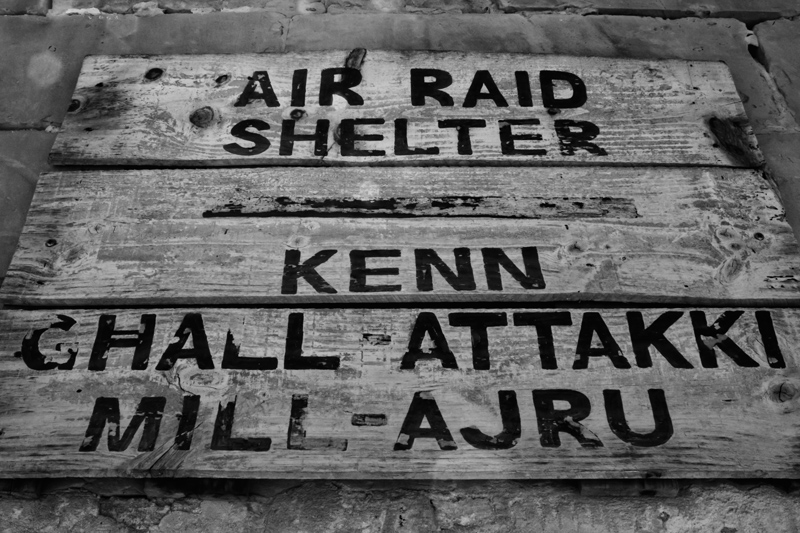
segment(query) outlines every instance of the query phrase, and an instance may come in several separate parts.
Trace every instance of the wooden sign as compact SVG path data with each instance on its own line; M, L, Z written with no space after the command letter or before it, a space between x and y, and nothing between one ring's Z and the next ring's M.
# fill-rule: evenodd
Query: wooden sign
M66 121L51 154L53 163L84 168L42 176L0 298L9 308L0 311L0 476L20 477L77 476L147 476L282 478L798 478L800 311L800 254L780 203L760 171L763 163L728 70L722 63L541 56L355 51L276 55L119 57L87 57ZM165 168L85 171L91 165Z
M98 56L86 58L70 109L50 156L54 164L167 166L325 164L452 164L548 165L596 164L759 166L762 160L728 69L723 63L442 52L392 52L355 50L285 54L118 57Z
M755 309L501 309L187 309L0 311L0 373L2 424L0 471L7 476L133 476L406 478L739 477L793 478L800 475L796 449L800 420L800 380L797 373L800 314L795 310Z
M389 302L489 302L578 301L676 303L712 305L797 304L800 291L800 254L778 199L762 176L750 170L673 168L667 169L628 168L514 169L490 168L362 169L277 169L107 171L52 174L42 176L15 256L0 294L6 304L31 306L271 304Z

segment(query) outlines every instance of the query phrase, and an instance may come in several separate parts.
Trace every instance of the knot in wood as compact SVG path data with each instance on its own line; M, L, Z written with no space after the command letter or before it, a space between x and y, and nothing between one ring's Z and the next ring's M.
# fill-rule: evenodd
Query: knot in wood
M215 117L215 113L212 107L206 106L195 110L192 113L189 119L192 124L200 128L205 128L209 126L213 121Z
M150 68L145 74L145 78L150 81L154 81L160 78L163 74L163 69L159 68Z
M796 398L800 392L796 384L787 381L781 381L770 386L769 393L769 398L776 403L783 403L788 402Z

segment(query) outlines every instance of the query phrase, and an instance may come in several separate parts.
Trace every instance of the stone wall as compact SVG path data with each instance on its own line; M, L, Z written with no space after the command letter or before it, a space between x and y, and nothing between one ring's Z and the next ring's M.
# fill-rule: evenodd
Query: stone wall
M233 53L362 48L542 53L614 57L722 60L729 66L768 163L768 173L780 193L796 233L800 230L800 126L796 120L800 115L800 21L790 19L800 13L797 2L778 1L716 2L709 6L675 0L659 2L520 0L169 0L142 2L126 0L9 0L0 7L0 69L0 275L6 271L39 173L48 169L47 154L66 111L84 55L93 54ZM643 490L636 483L512 482L409 483L262 481L170 481L100 480L0 481L0 531L25 531L473 531L790 532L800 531L800 500L795 483L773 482L691 481Z
M688 533L794 533L800 529L800 503L794 485L741 482L687 482L671 497L625 495L624 489L601 496L578 483L532 482L351 482L234 481L205 484L197 494L198 483L86 482L70 480L45 484L22 483L0 498L0 513L4 518L1 531L116 532L259 532L264 531L308 533L337 532L381 533L438 531L500 533L512 531L551 533L575 532Z

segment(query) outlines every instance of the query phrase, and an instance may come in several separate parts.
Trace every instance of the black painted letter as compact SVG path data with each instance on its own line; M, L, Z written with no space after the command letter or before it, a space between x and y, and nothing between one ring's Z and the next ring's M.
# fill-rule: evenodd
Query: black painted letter
M266 370L273 370L277 368L278 362L277 358L273 357L244 357L240 356L240 350L241 346L234 343L234 338L232 332L228 329L221 367L223 369Z
M407 351L402 358L400 368L404 370L414 369L417 361L421 360L440 359L443 368L454 369L458 368L456 360L443 333L439 322L435 314L431 312L420 312L411 332ZM421 348L426 332L430 337L433 347L430 352L423 352Z
M619 346L611 334L600 314L596 312L585 312L583 317L577 343L576 352L577 357L573 364L573 369L588 369L589 357L595 357L608 356L615 368L624 369L632 368L630 364L623 354ZM595 347L591 344L596 333L602 347Z
M282 126L279 155L284 156L288 156L292 155L295 142L304 142L314 141L314 156L326 156L328 152L327 147L327 142L329 126L329 120L322 119L317 121L314 134L295 134L295 120L282 120Z
M433 291L433 279L431 266L434 266L451 287L458 291L472 291L476 289L469 248L455 248L453 252L458 274L455 274L433 249L415 249L415 254L417 289L421 292Z
M344 67L337 68L322 69L319 99L319 105L324 106L328 106L332 105L333 95L337 95L343 97L349 105L358 106L363 105L363 98L358 94L350 89L357 86L362 82L362 76L360 70L354 68ZM340 76L339 81L335 81L336 75Z
M645 434L633 432L627 423L621 397L621 392L617 390L603 390L607 419L611 430L621 440L634 446L643 447L652 447L664 444L671 438L674 432L672 422L668 410L663 389L649 389L648 394L655 423L655 428L652 432Z
M339 450L343 451L347 450L348 443L347 439L338 439L322 437L306 437L305 423L308 413L308 394L292 394L291 412L287 442L287 448L297 450L318 450L322 449Z
M714 348L718 348L727 355L740 367L759 367L758 363L748 355L726 335L728 331L743 313L743 311L724 311L710 327L707 323L705 313L701 311L691 311L690 315L703 368L719 368Z
M768 362L770 368L786 368L785 360L779 345L772 318L770 311L756 311L755 314Z
M98 446L103 430L108 421L108 451L113 452L119 452L127 449L136 433L144 420L144 428L138 447L138 451L152 451L155 447L166 402L166 397L150 397L142 398L130 423L120 438L120 418L119 399L113 398L99 397L96 401L84 439L78 451L84 452L95 451Z
M500 271L500 265L525 289L545 289L545 284L538 256L538 251L536 247L523 247L521 250L525 274L511 261L503 250L499 248L481 248L488 289L494 291L503 291L503 286Z
M474 313L449 313L449 325L457 327L470 327L473 364L473 368L477 370L490 370L490 356L488 346L488 327L494 327L507 326L507 318L506 313L499 313L478 312Z
M228 402L225 408L219 403L210 446L210 450L245 451L260 452L269 450L271 446L271 439L268 437L232 437L236 402L236 397L233 402Z
M349 288L350 292L396 292L401 290L402 286L398 284L368 285L366 281L367 276L397 276L399 273L399 269L394 267L374 268L366 268L366 258L389 258L401 256L401 250L397 249L390 249L388 250L352 250L349 255L351 264L350 281Z
M513 320L515 326L534 326L536 329L539 352L542 368L548 370L558 369L557 360L555 353L552 326L572 326L571 313L566 312L530 312L514 313Z
M290 104L293 107L304 107L305 105L307 79L308 69L296 69L293 74L292 83L291 99Z
M453 440L445 421L431 392L416 392L414 396L394 447L395 451L411 450L416 438L434 438L442 451L456 450L457 446ZM421 428L423 418L428 420L429 428Z
M453 106L453 98L441 89L449 87L452 83L452 76L446 71L435 69L418 69L412 68L410 71L410 84L411 102L413 106L424 106L426 103L425 98L430 97L438 101L443 106ZM435 79L429 83L425 81L425 77L431 77Z
M354 146L357 141L380 141L384 139L384 136L380 134L360 134L356 133L356 125L381 125L385 123L385 120L381 118L360 118L358 119L343 119L340 123L340 136L339 141L342 156L362 157L371 156L385 156L385 150L375 150L359 149Z
M281 294L297 294L297 280L302 277L319 293L334 294L338 292L323 278L317 273L316 268L337 253L337 250L322 250L301 264L300 263L301 254L300 250L286 250L284 267L281 290Z
M179 424L174 441L176 449L181 450L190 450L195 429L197 425L197 421L200 403L200 396L196 395L185 395L183 398L183 406L181 415L179 415Z
M536 390L532 391L534 407L536 411L538 428L540 435L540 442L543 447L559 447L561 444L559 432L564 432L576 438L581 446L589 448L602 447L602 443L596 435L578 422L588 417L591 411L591 405L589 399L578 391L559 389L551 390ZM568 409L560 410L555 409L555 401L567 402L571 405Z
M515 144L515 140L528 140L537 141L542 140L541 134L513 134L511 126L516 125L536 125L540 124L539 119L533 119L504 119L499 121L500 140L501 150L504 155L528 155L541 156L547 153L547 149L529 149L517 148Z
M113 348L135 348L131 366L131 370L143 370L147 367L153 339L156 321L156 314L142 314L140 321L140 327L136 330L115 330L116 315L101 315L99 320L96 338L92 349L88 366L89 371L101 371L105 369L109 350Z
M559 143L560 153L565 156L573 156L578 149L584 150L591 154L599 156L608 156L607 151L596 144L588 141L595 139L599 133L599 129L595 124L585 121L561 120L555 120L554 127Z
M515 71L515 78L517 89L519 105L522 107L532 107L533 105L530 81L529 75L527 71Z
M237 143L231 143L223 145L223 149L230 153L237 155L252 156L260 154L267 150L270 146L270 141L265 137L259 134L247 130L251 127L260 131L269 130L270 126L266 122L256 119L247 119L239 122L232 127L231 131L231 135L237 138L253 143L253 146L248 148L242 146Z
M488 99L493 101L497 107L508 107L508 103L499 90L490 73L486 70L478 70L475 75L471 83L464 100L463 107L468 108L475 107L478 99ZM482 92L481 89L485 87L488 92Z
M545 70L540 72L540 83L544 108L576 108L582 106L587 100L587 93L585 84L579 77L571 73L558 71L551 71ZM565 81L569 83L572 89L573 93L571 97L566 99L556 99L554 95L554 80Z
M476 427L461 428L462 437L472 446L479 449L490 450L500 450L513 448L517 443L521 435L521 423L519 409L515 392L513 391L499 391L498 394L503 431L494 437L487 436Z
M631 311L626 313L633 348L638 368L652 368L652 360L650 354L649 347L654 346L674 368L693 368L693 366L664 335L667 329L684 315L679 311L668 311L659 316L651 325L645 328L642 313L637 311Z
M268 107L281 107L273 89L267 71L255 71L252 77L248 77L248 82L240 96L234 104L234 107L242 107L246 106L255 100L263 100ZM256 85L260 86L262 93L256 90Z
M408 143L408 119L403 119L399 118L394 121L395 128L394 141L394 151L395 155L435 155L439 154L439 147L418 148L420 147L409 148Z
M68 315L56 315L59 321L52 323L49 327L30 331L23 339L20 353L23 361L29 369L38 370L49 370L54 369L65 370L69 370L73 368L79 350L76 344L75 348L67 347L68 359L62 363L51 361L47 361L45 355L39 350L39 343L42 335L50 329L58 329L66 332L70 330L77 322ZM62 348L62 344L58 343L55 349L60 352Z
M460 155L469 155L473 154L470 135L470 128L484 128L486 124L485 120L479 119L451 119L447 120L438 120L438 128L455 128L457 131L457 153Z
M187 313L183 319L174 336L173 340L168 346L157 365L155 370L171 370L178 359L195 359L199 369L214 369L214 365L209 348L201 313ZM193 348L183 348L191 335L193 343Z
M304 332L303 328L304 322L304 317L303 313L290 313L288 319L284 363L284 368L291 370L336 370L340 365L340 358L335 356L303 356L302 343L303 345Z

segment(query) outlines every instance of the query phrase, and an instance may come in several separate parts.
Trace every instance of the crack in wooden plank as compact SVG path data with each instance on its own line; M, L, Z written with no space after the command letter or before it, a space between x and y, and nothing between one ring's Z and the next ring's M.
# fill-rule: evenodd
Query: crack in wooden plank
M417 217L480 217L537 219L546 218L638 218L638 214L633 200L629 198L595 197L561 197L463 196L401 197L362 199L351 197L338 198L271 196L253 197L238 201L232 201L203 212L204 218L225 217L388 217L394 218Z

